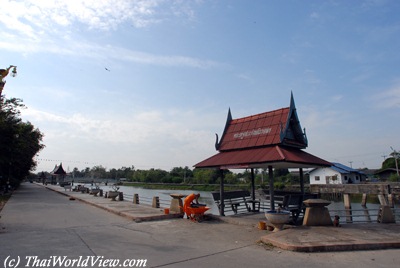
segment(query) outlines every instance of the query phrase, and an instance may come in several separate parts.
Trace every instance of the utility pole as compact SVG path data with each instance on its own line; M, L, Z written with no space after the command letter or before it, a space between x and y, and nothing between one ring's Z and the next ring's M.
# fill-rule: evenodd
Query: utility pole
M398 156L398 152L391 147L390 147L393 151L393 156L395 160L396 169L397 173L397 176L400 176L399 173L397 158Z

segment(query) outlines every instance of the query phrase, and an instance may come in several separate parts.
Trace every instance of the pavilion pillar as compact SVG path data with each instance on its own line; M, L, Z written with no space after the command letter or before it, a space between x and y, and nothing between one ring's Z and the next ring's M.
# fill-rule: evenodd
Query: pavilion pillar
M273 168L272 166L268 166L269 178L269 184L270 202L270 210L275 211L274 194L274 190L273 173Z
M304 179L303 172L303 168L299 168L300 182L300 187L301 193L303 196L305 192L304 187Z
M224 211L224 179L224 174L223 169L219 169L220 177L220 205L219 210L220 216L225 216Z
M255 200L255 183L254 168L251 168L251 196L253 201ZM252 202L252 210L255 211L255 203L256 202Z

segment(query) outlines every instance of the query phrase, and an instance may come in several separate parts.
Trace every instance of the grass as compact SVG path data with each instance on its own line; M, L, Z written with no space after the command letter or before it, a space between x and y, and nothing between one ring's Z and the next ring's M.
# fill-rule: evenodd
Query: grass
M6 195L1 195L0 198L0 211L1 211L7 202L8 200L11 196L11 194L4 194Z

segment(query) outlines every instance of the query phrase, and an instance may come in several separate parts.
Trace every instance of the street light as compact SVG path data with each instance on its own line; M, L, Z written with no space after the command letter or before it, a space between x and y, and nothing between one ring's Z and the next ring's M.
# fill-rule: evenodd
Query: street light
M16 67L18 66L10 65L8 68L4 69L0 69L0 97L6 83L7 82L3 79L9 74L10 69L12 68L11 76L14 77L17 75L17 71Z
M17 75L17 70L15 65L14 67L11 74L12 77L16 77Z

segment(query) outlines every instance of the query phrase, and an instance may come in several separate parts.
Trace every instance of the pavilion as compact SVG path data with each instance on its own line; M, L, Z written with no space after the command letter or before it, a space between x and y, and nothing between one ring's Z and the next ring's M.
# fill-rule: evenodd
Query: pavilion
M236 119L232 119L231 111L229 109L224 131L219 142L217 133L215 147L218 153L194 165L195 168L215 168L221 171L225 169L251 169L252 200L255 200L254 168L259 168L268 169L269 177L269 190L271 201L271 210L275 209L274 199L273 168L299 168L301 189L301 193L304 194L304 187L303 168L325 167L332 166L329 162L306 152L302 150L308 146L308 142L305 131L301 127L296 110L293 94L291 94L290 106L276 110ZM223 172L221 172L220 187L221 204L220 209L220 215L224 215L224 205L223 201L224 191L224 183Z
M62 163L59 164L61 165L55 165L55 168L50 172L51 178L51 182L52 184L56 184L57 182L61 184L64 183L64 179L67 173L65 171L62 166Z

